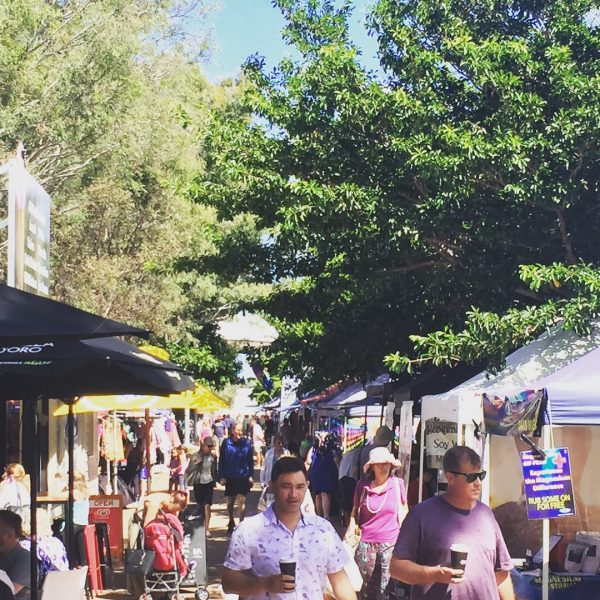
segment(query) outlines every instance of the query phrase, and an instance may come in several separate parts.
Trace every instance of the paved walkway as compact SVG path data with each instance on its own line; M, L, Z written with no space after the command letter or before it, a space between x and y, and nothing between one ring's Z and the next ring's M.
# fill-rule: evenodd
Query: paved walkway
M228 546L229 538L227 531L228 518L224 496L224 489L220 486L216 486L211 523L212 536L207 539L207 582L211 599L221 599L225 597L222 593L220 587L221 571ZM114 578L116 586L121 585L120 589L108 590L100 594L100 597L107 600L111 599L120 600L133 597L124 589L124 574L116 572ZM247 498L247 517L256 514L256 509L260 493L260 485L256 483ZM236 523L238 522L236 506ZM194 597L186 594L186 598Z

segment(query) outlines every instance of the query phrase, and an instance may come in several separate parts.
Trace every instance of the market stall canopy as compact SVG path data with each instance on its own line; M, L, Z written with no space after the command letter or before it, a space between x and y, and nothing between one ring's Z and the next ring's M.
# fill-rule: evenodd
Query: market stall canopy
M504 395L530 388L545 377L575 361L600 346L600 327L595 325L590 336L583 338L579 336L573 331L557 327L541 336L507 356L505 368L497 374L491 374L487 371L482 371L459 385L444 393L423 397L444 400L463 392L476 390Z
M381 400L385 383L390 382L390 377L388 373L384 373L364 384L360 382L355 383L334 394L318 404L318 409L344 409L345 406L353 406L369 397L373 399L372 403L376 403Z
M78 414L109 411L136 411L148 409L190 409L208 412L215 410L221 410L228 407L228 403L211 390L197 383L195 389L177 394L167 396L145 395L113 395L81 396L73 406L74 413ZM62 405L54 411L53 416L66 416L68 412L68 405Z
M61 339L86 339L127 335L146 337L150 334L147 330L134 327L81 310L66 304L0 284L0 340L3 345L8 342L29 343L37 343ZM6 355L6 349L1 352Z
M147 354L135 346L116 338L85 340L59 340L36 344L23 345L18 348L0 347L0 399L26 399L42 395L55 398L74 397L90 394L109 394L120 393L166 395L195 388L191 377L178 365Z
M316 407L318 416L323 417L330 417L343 415L347 417L357 417L366 415L371 416L379 416L382 411L382 400L381 396L368 396L368 397L355 400L351 402L345 402L341 405L329 404L329 402L323 403Z
M600 328L596 323L588 337L580 337L573 331L558 326L545 333L529 344L510 354L506 359L506 368L494 376L484 370L446 393L422 397L422 419L437 418L465 422L480 422L482 418L480 404L475 400L483 394L503 398L516 395L528 390L547 390L553 423L583 424L587 408L576 408L576 394L580 394L580 400L589 407L588 416L592 417L595 411L591 406L594 401L593 392L585 390L588 385L593 390L593 365L599 355L594 352L600 345ZM567 381L578 384L569 386ZM579 366L575 366L589 354Z
M551 423L559 425L600 425L600 348L596 348L582 357L548 376L543 378L534 384L533 389L545 389L548 401L548 409Z

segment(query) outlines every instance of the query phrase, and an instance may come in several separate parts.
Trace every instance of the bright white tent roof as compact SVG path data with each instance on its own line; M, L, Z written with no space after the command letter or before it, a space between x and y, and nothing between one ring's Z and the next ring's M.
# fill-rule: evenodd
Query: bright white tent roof
M278 337L278 331L260 316L252 313L238 313L231 319L218 322L218 333L221 338L232 344L237 344L241 346L247 346L260 347L267 346L274 342Z
M563 400L567 397L571 398L568 403L574 405L577 393L574 386L569 387L559 381L560 375L559 371L590 353L600 346L600 327L595 326L590 337L582 338L572 331L566 331L559 327L542 335L534 341L510 354L506 360L506 367L495 376L484 371L445 393L432 396L423 396L423 418L438 416L444 418L457 411L453 408L448 411L444 407L453 407L456 403L468 406L474 394L485 392L503 396L529 389L541 389L545 387L551 390L550 383L557 390L561 390ZM563 403L560 415L555 413L556 402L552 408L553 422L574 422L564 420L569 409ZM580 389L589 389L590 383L584 383L580 375L579 381L573 381ZM598 368L598 383L594 388L599 390L600 378L600 362ZM475 411L480 411L479 407L471 407ZM479 422L478 416L472 415L474 419ZM551 403L553 394L549 393ZM458 402L459 397L463 402Z

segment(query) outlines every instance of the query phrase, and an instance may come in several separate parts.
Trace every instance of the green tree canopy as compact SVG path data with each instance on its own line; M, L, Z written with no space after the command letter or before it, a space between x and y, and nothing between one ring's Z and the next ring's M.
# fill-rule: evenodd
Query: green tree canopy
M594 233L599 224L598 202L600 102L600 38L591 1L417 0L379 0L367 24L379 43L382 73L367 72L348 34L349 5L326 0L278 0L288 24L283 36L298 51L299 59L285 59L273 72L267 72L260 57L250 57L245 68L248 84L237 120L222 111L213 114L207 145L207 167L192 189L197 201L215 205L224 219L239 213L254 214L265 235L248 272L258 281L276 281L275 292L254 306L263 310L282 333L269 352L278 368L304 377L306 385L366 375L380 369L385 356L390 367L405 367L417 333L421 360L438 360L443 353L458 361L470 357L456 346L434 346L443 334L425 335L445 327L459 328L469 312L500 322L505 310L516 326L495 341L492 325L484 355L496 355L583 302L593 313L595 306L581 283L598 262L599 249ZM573 285L555 286L550 271L567 267ZM521 271L528 283L540 277L551 285L523 285L518 266L536 264ZM558 291L563 302L546 304Z
M211 4L202 0L113 0L109 2L25 0L17 3L0 1L0 142L5 158L13 153L18 140L25 142L29 168L52 195L52 279L54 296L83 308L152 329L157 344L166 346L173 357L205 381L219 386L236 378L235 352L216 336L217 319L237 311L237 304L264 294L264 286L247 281L232 249L257 236L254 217L239 215L227 220L219 220L214 208L193 204L185 193L193 175L203 170L205 127L210 111L236 105L237 89L230 81L215 87L203 79L198 60L207 48L206 41L189 35Z

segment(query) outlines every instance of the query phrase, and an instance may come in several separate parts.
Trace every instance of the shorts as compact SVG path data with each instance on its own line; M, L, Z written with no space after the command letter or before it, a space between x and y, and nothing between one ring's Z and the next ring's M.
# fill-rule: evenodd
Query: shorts
M195 502L198 504L213 505L213 498L215 483L211 482L206 484L196 484L193 486Z
M225 492L224 496L229 497L239 495L246 496L249 492L252 486L251 485L248 477L244 478L230 478L226 479Z

